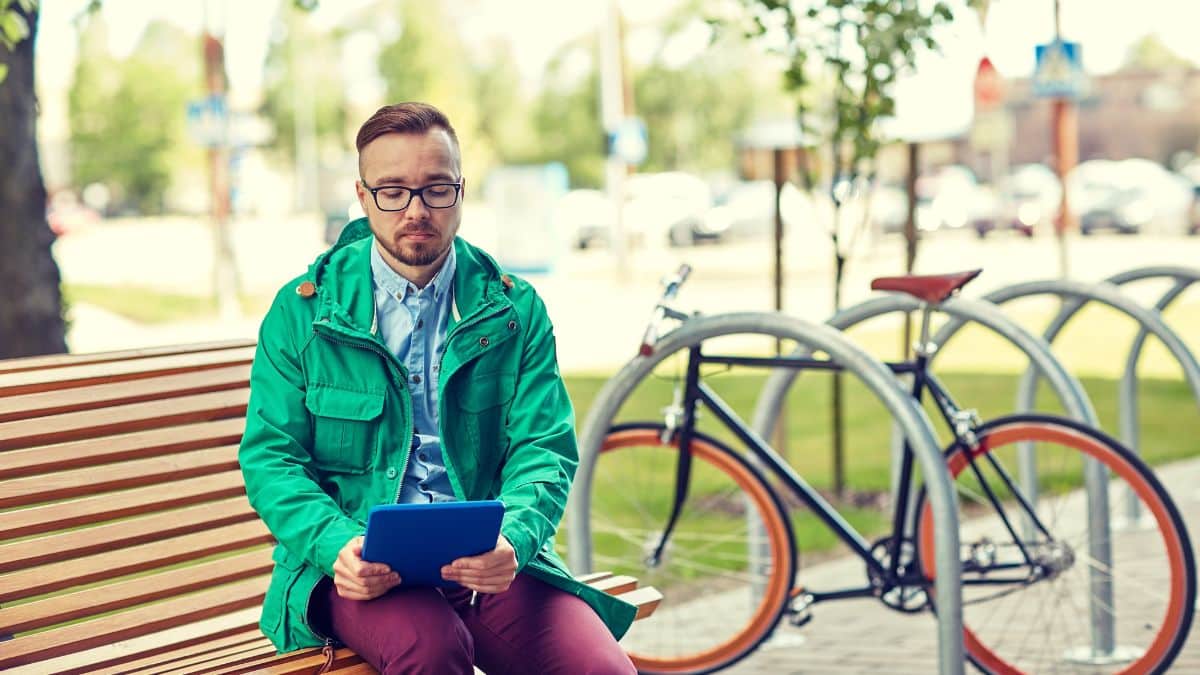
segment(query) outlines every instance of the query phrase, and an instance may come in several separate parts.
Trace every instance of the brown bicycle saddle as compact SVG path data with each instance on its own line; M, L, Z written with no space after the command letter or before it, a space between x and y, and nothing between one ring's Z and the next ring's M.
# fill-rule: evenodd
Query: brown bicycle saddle
M982 269L938 275L914 275L876 278L871 283L871 289L902 292L929 303L939 304L980 274Z

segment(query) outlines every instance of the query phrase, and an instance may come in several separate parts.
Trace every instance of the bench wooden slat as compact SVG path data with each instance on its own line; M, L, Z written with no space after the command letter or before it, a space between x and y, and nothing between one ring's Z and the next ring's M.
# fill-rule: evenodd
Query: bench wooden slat
M44 659L30 665L16 666L5 671L5 675L44 675L51 672L61 675L91 675L100 668L112 668L141 659L149 659L172 650L184 650L190 647L200 648L211 641L248 633L261 635L258 628L260 608L252 607L222 615L136 637L113 641L99 646L56 657Z
M248 650L224 655L218 658L185 665L177 668L170 668L159 671L154 675L189 675L202 673L208 675L224 672L239 673L252 672L263 663L267 663L277 660L290 660L290 655L277 655L272 645L268 644L255 650ZM320 666L316 666L308 671L310 675L317 672Z
M211 369L235 364L252 362L255 349L252 345L236 348L196 353L186 353L129 360L120 360L65 366L48 370L26 370L0 374L0 396L8 396L99 384Z
M245 423L244 417L230 418L135 432L106 437L101 444L92 439L78 440L0 453L0 482L25 476L181 452L197 449L240 443Z
M645 618L651 615L658 606L662 599L661 593L656 589L652 587L642 587L625 593L616 594L617 597L637 607L637 612L635 620Z
M0 483L0 508L8 508L73 498L78 496L166 482L237 469L237 445L219 447L88 468L14 479Z
M250 633L235 636L165 653L112 668L98 671L91 675L162 675L200 664L211 664L226 657L244 655L248 658L255 657L267 651L273 653L274 649L268 640L257 630Z
M169 570L63 595L59 595L32 602L0 608L0 634L14 634L48 627L203 589L270 572L272 567L270 547L266 547L258 550L182 568Z
M31 595L31 588L40 594L145 571L168 565L272 542L273 539L262 522L255 520L155 542L20 571L0 576L0 604Z
M629 576L619 575L617 576L608 576L601 579L594 580L589 583L592 587L612 595L619 595L638 588L638 579Z
M326 658L319 649L306 649L300 651L277 655L266 655L253 660L209 671L191 671L209 673L209 675L222 675L238 673L256 673L276 675L310 675L320 669L326 662ZM331 671L341 672L345 669L360 665L366 665L359 656L346 647L334 649L334 659ZM373 669L365 672L375 672Z
M254 340L236 339L178 345L172 345L99 352L60 354L37 356L0 360L0 374L32 370L45 370L63 367L117 361L126 361L161 356L228 350L255 346Z
M237 389L112 407L103 409L61 414L34 419L0 423L0 451L85 438L93 438L167 426L244 416L250 391L246 389Z
M28 536L120 518L185 506L245 494L240 469L178 481L0 513L0 538L9 539Z
M243 495L218 501L83 529L75 529L58 534L0 545L0 573L34 565L100 553L254 519L258 518Z
M4 650L0 651L0 668L25 664L118 640L145 635L169 627L192 621L216 617L236 610L256 607L261 603L269 577L261 576L206 590L185 597L136 608L97 619L15 638L4 643Z
M4 397L0 397L0 422L4 422L81 411L193 394L197 394L249 386L250 364L240 364L194 373L189 373L85 387Z
M227 655L265 649L274 649L259 630L252 630L199 644L171 650L118 665L93 671L90 675L159 675L166 672Z

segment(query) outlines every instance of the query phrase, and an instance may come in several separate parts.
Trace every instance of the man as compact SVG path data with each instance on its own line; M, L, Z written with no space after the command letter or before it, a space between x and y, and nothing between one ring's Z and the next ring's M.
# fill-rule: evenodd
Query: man
M575 581L553 550L553 538L577 463L573 412L557 367L554 337L543 303L529 284L505 274L487 254L457 237L465 186L456 134L444 114L427 104L405 103L381 108L360 128L358 198L367 217L350 223L334 246L280 291L264 320L252 372L247 424L239 455L250 502L277 539L274 572L264 601L261 628L280 651L343 642L382 673L471 672L474 663L491 675L523 672L633 673L633 666L616 641L633 620L635 608ZM506 508L495 550L448 564L442 575L462 585L452 590L408 586L385 565L361 559L362 536L368 510L377 503L501 499Z

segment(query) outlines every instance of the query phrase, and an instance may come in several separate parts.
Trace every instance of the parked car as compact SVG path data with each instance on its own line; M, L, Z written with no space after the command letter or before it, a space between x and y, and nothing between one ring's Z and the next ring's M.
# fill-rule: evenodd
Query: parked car
M616 214L611 199L603 191L591 189L578 189L567 192L557 201L552 218L555 224L555 230L568 240L574 248L585 249L595 246L609 246L615 226Z
M1118 161L1092 160L1081 163L1068 177L1067 186L1070 204L1079 215L1081 232L1087 234L1106 229L1127 233L1153 231L1177 234L1187 230L1187 212L1193 198L1190 181L1149 160L1135 158Z
M646 245L666 244L677 246L693 244L701 240L719 238L724 231L721 221L706 222L706 214L713 204L709 186L697 176L683 172L664 172L660 173L638 174L630 177L625 186L626 197L622 212L623 222L630 232L639 234Z
M995 194L990 217L978 217L972 222L980 238L994 231L1013 231L1026 236L1032 236L1036 230L1051 228L1060 209L1062 190L1058 177L1050 168L1040 164L1024 164L1013 168L1002 181L1003 188Z

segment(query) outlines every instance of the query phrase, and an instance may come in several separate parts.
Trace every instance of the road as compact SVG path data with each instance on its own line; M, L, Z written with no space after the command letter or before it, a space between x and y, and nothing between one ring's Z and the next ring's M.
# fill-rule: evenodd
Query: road
M564 252L550 273L528 277L545 299L556 328L560 360L565 371L612 372L634 354L648 315L659 293L658 280L685 261L695 270L679 299L679 308L705 312L770 310L773 306L773 252L767 239L675 249L636 250L624 275L615 270L612 253L602 249ZM66 235L54 247L65 282L150 288L205 296L212 287L212 237L203 219L176 218L112 222ZM994 236L982 241L967 231L936 232L923 241L915 269L919 273L936 273L980 267L986 270L967 291L972 296L1018 281L1058 277L1058 251L1053 237ZM233 239L243 290L258 297L270 297L282 283L303 271L323 246L319 222L296 217L285 221L245 221L234 224ZM222 320L204 320L164 326L140 326L89 307L76 307L69 339L74 352L233 337L254 337L260 316L254 315ZM1096 281L1119 271L1147 265L1199 265L1200 237L1124 236L1068 237L1072 278ZM822 321L832 310L832 253L827 239L818 233L796 233L785 240L783 310L807 320ZM870 278L902 273L903 241L894 235L861 241L847 267L843 303L844 307L868 297ZM466 221L461 233L471 240L470 221Z

